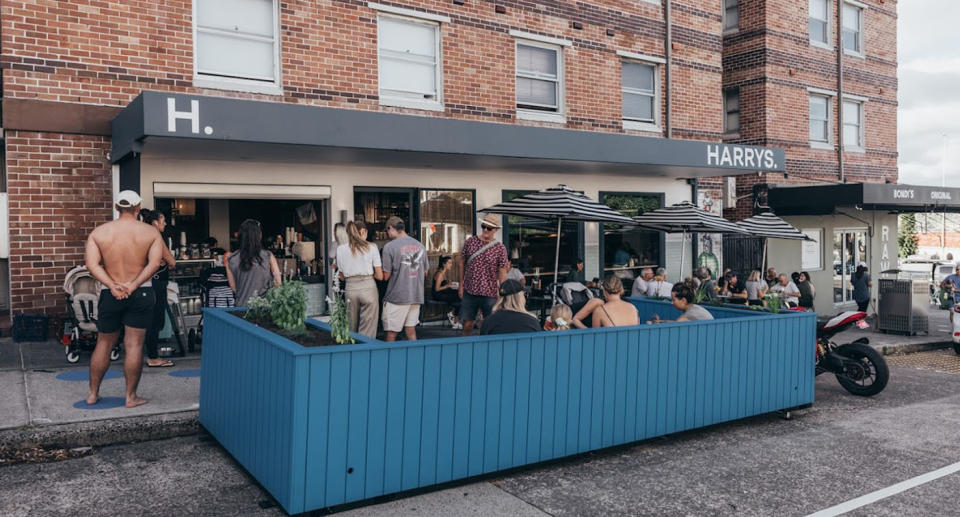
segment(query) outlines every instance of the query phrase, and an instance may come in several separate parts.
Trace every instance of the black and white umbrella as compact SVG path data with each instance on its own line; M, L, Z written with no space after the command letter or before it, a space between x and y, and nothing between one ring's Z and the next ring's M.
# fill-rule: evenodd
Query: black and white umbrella
M801 240L812 241L814 240L781 218L770 212L766 212L735 223L751 235L764 238L762 265L762 269L766 270L767 250L767 240L771 238L791 240Z
M681 250L685 247L687 233L729 233L744 234L748 232L736 224L727 220L716 214L706 211L686 201L680 203L647 212L633 218L638 227L672 233L682 233ZM685 252L681 251L680 273L682 279Z
M635 226L635 222L630 218L611 208L588 197L581 191L574 190L563 184L535 192L480 210L478 212L537 218L557 222L557 236L554 273L554 285L558 280L560 238L562 223L566 221L594 222Z

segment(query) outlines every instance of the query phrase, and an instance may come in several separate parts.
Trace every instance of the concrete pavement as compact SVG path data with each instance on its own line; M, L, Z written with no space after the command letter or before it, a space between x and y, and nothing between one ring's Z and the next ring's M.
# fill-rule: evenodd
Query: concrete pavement
M869 319L870 327L863 330L853 327L834 336L833 340L837 343L847 343L862 337L867 337L873 347L885 355L909 353L946 347L952 345L952 326L949 321L949 311L937 309L931 305L929 309L929 333L920 333L911 336L899 334L887 333L879 331L875 314Z

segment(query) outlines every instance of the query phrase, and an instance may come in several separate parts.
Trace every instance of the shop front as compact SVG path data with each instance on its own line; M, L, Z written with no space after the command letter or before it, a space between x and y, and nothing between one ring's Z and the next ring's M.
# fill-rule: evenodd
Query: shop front
M877 278L882 271L898 268L898 215L902 213L960 211L960 189L896 184L854 184L769 187L768 207L814 240L805 242L781 241L769 248L768 264L780 272L807 271L817 291L815 310L825 314L855 308L851 278L860 263L865 263L873 277ZM874 281L872 299L876 301L878 283Z
M408 222L408 233L425 243L434 268L442 255L456 256L465 240L477 231L477 210L524 193L563 183L630 215L671 204L697 199L693 178L784 170L783 150L514 125L144 91L113 122L114 190L139 190L146 206L163 210L172 221L168 242L203 254L204 241L226 250L236 247L235 234L241 221L251 217L262 222L266 246L283 258L287 278L305 278L326 290L334 247L333 225L353 219L365 221L370 226L369 238L382 247L387 239L383 223L394 214ZM562 228L560 272L568 275L582 259L586 280L612 273L631 279L641 267L677 264L681 253L693 253L659 233L587 223L571 223ZM533 219L507 218L500 234L516 266L532 281L552 273L556 229Z

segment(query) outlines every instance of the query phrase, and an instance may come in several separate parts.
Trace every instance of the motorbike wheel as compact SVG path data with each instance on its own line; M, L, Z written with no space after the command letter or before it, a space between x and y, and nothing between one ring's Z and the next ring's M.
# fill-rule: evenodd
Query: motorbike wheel
M880 393L885 387L889 379L889 369L882 355L870 346L859 343L851 343L837 348L836 353L846 358L844 365L847 374L836 374L837 381L849 392L854 395L868 397Z
M954 345L953 343L953 348L956 354L959 355L960 355L960 343L955 343Z

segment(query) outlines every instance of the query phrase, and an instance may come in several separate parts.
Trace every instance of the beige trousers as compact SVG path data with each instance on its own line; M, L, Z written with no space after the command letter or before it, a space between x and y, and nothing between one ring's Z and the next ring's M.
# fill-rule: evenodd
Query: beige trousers
M348 317L351 331L356 332L362 335L375 338L379 320L379 297L376 283L372 276L353 276L346 279L345 297L347 301Z

